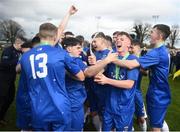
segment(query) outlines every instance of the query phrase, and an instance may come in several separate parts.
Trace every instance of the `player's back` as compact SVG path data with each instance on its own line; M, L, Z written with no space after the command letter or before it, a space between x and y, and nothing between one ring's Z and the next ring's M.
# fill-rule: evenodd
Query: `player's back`
M32 101L32 110L33 114L36 123L37 125L39 120L46 121L57 121L62 120L66 121L69 115L70 109L70 104L65 86L65 63L64 65L65 52L62 50L57 49L48 45L41 45L34 48L28 52L23 55L21 60L22 70L24 70L26 75L27 83L29 90L30 97Z

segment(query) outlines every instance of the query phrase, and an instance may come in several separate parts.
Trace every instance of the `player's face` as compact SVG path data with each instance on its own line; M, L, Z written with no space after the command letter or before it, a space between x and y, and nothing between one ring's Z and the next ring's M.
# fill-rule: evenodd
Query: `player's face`
M117 43L116 48L117 46L117 50L119 53L123 52L127 52L129 47L130 47L131 43L130 39L125 35L118 35L117 39Z
M68 52L74 57L79 57L82 51L82 46L81 45L77 45L75 46L69 47L69 48Z
M133 45L131 46L132 48L132 53L134 54L138 54L140 51L140 47L137 45Z
M117 34L116 34L114 35L113 36L113 43L115 43L116 45L117 41Z
M97 51L100 51L103 44L103 39L101 38L95 38L92 40L92 44L93 48Z
M16 50L20 50L19 51L21 50L21 45L25 42L20 39L18 37L15 41Z
M150 40L151 38L150 43L154 45L162 38L160 38L160 34L158 30L155 28L153 28L150 35Z

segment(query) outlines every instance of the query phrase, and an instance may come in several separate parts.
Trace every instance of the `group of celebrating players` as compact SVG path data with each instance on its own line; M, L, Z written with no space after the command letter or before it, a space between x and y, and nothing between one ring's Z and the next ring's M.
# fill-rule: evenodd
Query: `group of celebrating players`
M71 15L77 12L76 8L72 6L58 28L54 25L50 23L45 23L40 25L38 35L40 42L32 46L32 48L23 54L16 67L17 72L20 72L20 77L16 100L17 116L17 126L24 130L35 130L76 131L82 131L84 126L84 110L87 110L84 105L86 100L86 106L90 107L90 113L97 130L108 131L116 130L117 131L132 131L133 127L133 117L135 112L142 131L147 131L146 112L144 105L142 93L140 87L142 76L144 74L148 74L150 80L146 98L148 121L153 131L168 130L168 127L165 121L166 112L171 99L170 90L168 82L168 73L170 60L168 51L165 45L165 41L171 32L169 26L162 24L158 24L153 27L150 36L150 42L154 48L150 50L146 55L140 56L141 49L139 41L133 40L127 32L119 31L114 33L114 45L110 45L106 35L101 32L94 33L89 47L83 48L82 41L74 37L66 37L62 39L63 32Z

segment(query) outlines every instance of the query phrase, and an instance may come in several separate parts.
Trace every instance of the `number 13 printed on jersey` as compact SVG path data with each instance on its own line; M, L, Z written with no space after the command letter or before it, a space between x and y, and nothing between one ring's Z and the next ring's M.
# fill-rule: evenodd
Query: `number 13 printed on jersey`
M43 78L47 76L47 64L46 66L47 62L47 54L45 53L40 53L42 54L37 54L36 56L33 54L29 57L31 66L32 74L34 79L38 78L36 77ZM38 62L38 67L43 70L36 70L35 67L35 62L38 61L39 63ZM42 60L42 62L39 62L40 61L38 60Z

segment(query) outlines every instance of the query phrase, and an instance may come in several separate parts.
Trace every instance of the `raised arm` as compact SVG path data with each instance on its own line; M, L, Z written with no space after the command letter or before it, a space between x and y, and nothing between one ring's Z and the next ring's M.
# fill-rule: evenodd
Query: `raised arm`
M127 69L132 69L140 66L139 62L138 61L134 59L135 60L119 60L113 61L113 63L119 66L129 68Z
M57 38L56 42L58 42L60 40L61 36L63 33L68 23L70 16L71 16L77 12L78 10L74 7L76 6L71 6L69 10L61 22L58 28Z

